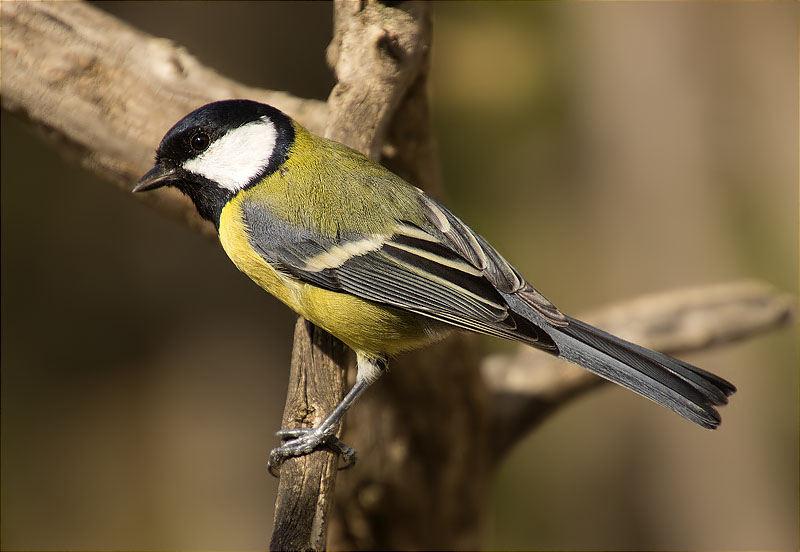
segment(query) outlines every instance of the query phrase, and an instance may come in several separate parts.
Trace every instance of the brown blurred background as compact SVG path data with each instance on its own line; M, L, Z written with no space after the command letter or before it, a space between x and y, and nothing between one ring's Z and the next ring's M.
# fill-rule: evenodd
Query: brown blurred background
M796 294L798 285L798 5L793 3L492 3L437 3L431 91L448 204L499 249L547 296L569 313L672 287L757 278ZM276 483L264 467L283 409L293 315L235 270L218 247L60 158L11 115L2 116L2 549L263 549L269 536ZM574 403L525 439L506 461L492 492L486 548L516 549L798 549L798 341L795 327L684 358L734 381L739 388L717 432L707 432L646 401L610 386ZM329 3L119 3L98 5L146 31L172 39L222 73L251 84L324 100L334 82L323 58L332 31Z

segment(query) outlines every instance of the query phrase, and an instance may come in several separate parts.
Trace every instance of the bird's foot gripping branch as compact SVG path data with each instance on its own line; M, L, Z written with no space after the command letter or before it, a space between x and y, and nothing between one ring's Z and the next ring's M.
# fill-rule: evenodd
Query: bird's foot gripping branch
M268 466L271 474L276 477L280 477L280 467L288 458L306 455L320 448L325 448L339 455L343 461L342 469L346 469L355 464L357 456L356 451L338 438L335 434L338 428L338 424L329 426L330 430L319 426L315 428L302 428L282 430L277 433L280 438L286 441L283 445L274 449L270 453Z

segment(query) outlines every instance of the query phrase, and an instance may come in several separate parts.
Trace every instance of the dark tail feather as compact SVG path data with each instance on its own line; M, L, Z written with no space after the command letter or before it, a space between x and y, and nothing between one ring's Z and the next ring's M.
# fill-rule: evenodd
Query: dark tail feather
M720 417L714 406L726 404L728 396L737 390L732 384L722 378L664 354L653 351L621 339L568 316L568 325L561 327L547 327L548 332L558 347L560 357L579 365L600 376L621 385L670 409L705 428L714 429L720 424Z

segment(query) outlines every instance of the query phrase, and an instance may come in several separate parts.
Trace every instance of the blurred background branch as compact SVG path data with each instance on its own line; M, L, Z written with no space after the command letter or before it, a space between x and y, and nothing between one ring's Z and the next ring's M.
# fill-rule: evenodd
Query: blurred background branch
M647 347L673 355L677 355L743 339L795 321L797 298L764 283L745 281L667 291L621 302L598 311L583 314L577 317L609 332ZM520 346L515 354L492 354L482 362L482 373L493 393L494 407L490 423L491 449L499 461L511 446L558 408L606 381L576 366L542 354L528 347Z
M3 6L3 108L26 118L28 123L46 137L56 149L112 183L127 189L152 165L155 146L173 123L192 110L211 101L229 98L248 98L271 104L287 112L313 131L320 132L325 128L327 109L323 102L297 98L285 93L249 87L224 77L200 63L183 48L166 40L146 34L84 2L12 2ZM175 190L163 190L158 193L135 196L210 236L216 235L212 226L200 218L192 205Z

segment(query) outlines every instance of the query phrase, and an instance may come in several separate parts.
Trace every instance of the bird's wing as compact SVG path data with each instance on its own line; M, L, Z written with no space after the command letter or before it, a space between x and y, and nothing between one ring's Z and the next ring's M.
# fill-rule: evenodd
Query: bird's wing
M578 320L563 315L526 282L484 241L445 209L428 198L423 199L430 212L427 219L440 223L437 227L457 250L477 265L484 262L471 256L471 252L486 257L484 273L503 294L511 312L518 319L523 317L542 325L553 342L553 349L559 356L669 408L690 420L706 428L715 428L721 421L715 407L727 403L727 398L736 388L723 379L684 362L623 340Z
M255 202L243 202L242 210L251 246L266 260L278 269L307 283L329 290L348 293L361 298L415 313L465 329L526 342L541 348L554 350L555 346L548 334L527 318L510 309L505 296L512 293L537 312L546 321L557 326L567 324L564 316L531 286L484 240L445 208L420 192L419 197L425 218L415 223L398 219L388 231L371 234L341 232L334 238L306 229L292 228L290 224L274 217L268 208Z
M326 289L343 292L442 321L457 327L521 341L546 350L661 404L703 427L714 428L719 424L719 415L714 407L725 403L735 387L724 380L681 361L625 341L582 322L565 316L528 284L491 246L442 206L421 193L420 200L425 214L422 222L396 221L390 231L368 235L343 233L333 239L305 230L292 229L284 222L271 218L268 210L256 205L244 205L245 220L249 228L251 245L276 268L303 281Z

